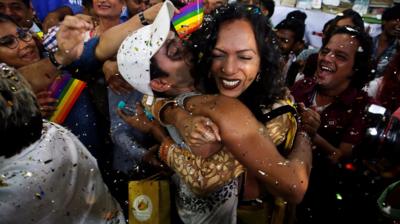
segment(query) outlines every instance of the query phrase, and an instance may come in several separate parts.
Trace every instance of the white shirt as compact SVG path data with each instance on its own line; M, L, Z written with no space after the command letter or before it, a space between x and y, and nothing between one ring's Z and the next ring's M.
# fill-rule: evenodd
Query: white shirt
M0 222L4 224L13 223L55 223L59 224L66 223L70 224L75 223L124 223L124 217L119 206L109 192L103 181L95 159L76 137L66 129L54 123L44 122L42 136L39 140L12 157L8 158L0 157Z

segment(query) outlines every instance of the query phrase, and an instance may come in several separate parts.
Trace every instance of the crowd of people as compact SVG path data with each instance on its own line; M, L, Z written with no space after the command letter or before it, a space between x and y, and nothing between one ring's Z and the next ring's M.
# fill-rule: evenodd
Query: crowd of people
M387 127L375 126L372 105L389 115L400 107L400 4L386 9L382 15L382 33L370 38L360 14L348 8L325 24L322 34L322 45L318 50L303 39L308 17L303 11L295 10L274 27L269 20L274 12L274 0L228 2L223 0L188 1L98 0L65 1L0 0L0 137L2 144L0 152L0 223L126 223L129 216L128 181L144 180L156 174L171 183L171 223L301 223L395 223L399 220L400 192L394 183L400 179L400 165L397 158L400 143L385 144ZM62 79L81 80L86 86L75 98L65 119L57 124L52 119L62 103L53 89ZM193 32L182 36L172 24L172 16L191 1L204 6L201 12L202 23ZM161 202L161 208L170 206L170 201ZM393 118L391 125L400 121ZM379 141L370 141L373 136Z

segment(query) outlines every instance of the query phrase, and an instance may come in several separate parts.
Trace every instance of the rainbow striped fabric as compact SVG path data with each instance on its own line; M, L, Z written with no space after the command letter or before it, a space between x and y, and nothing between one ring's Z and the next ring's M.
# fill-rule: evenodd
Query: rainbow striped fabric
M71 76L66 74L58 77L56 79L52 84L49 89L50 92L52 92L52 97L58 99L57 107L55 111L49 120L58 124L62 124L68 115L76 101L85 87L86 87L86 83L80 80L72 78Z
M193 2L191 2L179 10L180 12L181 13L175 15L172 19L172 23L180 38L183 38L188 37L186 36L199 28L203 20L204 13L203 6L203 0L196 0Z

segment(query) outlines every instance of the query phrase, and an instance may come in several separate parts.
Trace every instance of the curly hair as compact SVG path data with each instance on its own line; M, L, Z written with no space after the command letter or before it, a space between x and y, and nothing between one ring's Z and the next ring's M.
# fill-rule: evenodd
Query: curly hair
M255 36L256 42L260 57L259 77L237 98L241 101L249 108L258 119L262 116L260 108L270 105L278 99L283 98L284 94L284 84L279 62L280 55L278 51L274 46L273 42L275 38L272 29L263 17L259 8L254 6L244 5L237 3L231 3L216 9L210 17L206 18L201 28L191 36L192 48L194 55L195 65L193 71L195 78L197 84L202 86L207 93L218 93L215 80L209 75L212 61L212 51L216 44L218 36L218 33L225 23L237 20L245 20L250 23Z
M352 79L350 85L356 88L361 88L369 81L373 78L371 72L371 62L372 42L371 38L365 31L361 30L357 27L351 26L345 26L343 27L338 27L331 32L327 34L327 37L323 39L321 50L327 45L329 41L334 35L341 34L347 34L353 37L358 40L360 46L359 47L356 52L353 68L353 74Z
M9 157L14 155L40 138L42 129L42 117L34 93L33 93L29 84L17 70L0 62L0 141L2 145L0 152L0 156L4 156Z

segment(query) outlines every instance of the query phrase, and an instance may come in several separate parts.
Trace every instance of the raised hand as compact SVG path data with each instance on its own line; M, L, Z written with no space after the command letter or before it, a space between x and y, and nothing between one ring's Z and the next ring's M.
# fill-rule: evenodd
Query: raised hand
M84 45L84 41L88 31L93 29L92 17L84 15L77 15L75 16L66 16L62 23L60 24L60 28L56 35L57 39L58 46L58 50L55 55L58 62L63 65L67 65L80 57L83 51Z
M317 132L321 122L319 113L312 107L308 108L307 109L303 103L299 103L298 106L298 112L300 113L301 117L301 129L305 131L309 134L311 138L313 138Z

